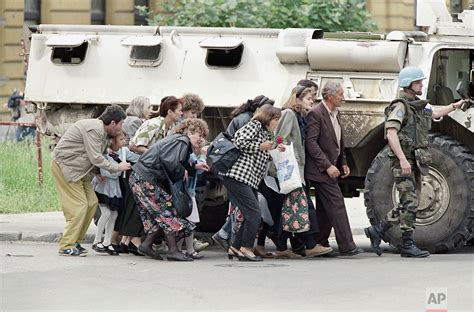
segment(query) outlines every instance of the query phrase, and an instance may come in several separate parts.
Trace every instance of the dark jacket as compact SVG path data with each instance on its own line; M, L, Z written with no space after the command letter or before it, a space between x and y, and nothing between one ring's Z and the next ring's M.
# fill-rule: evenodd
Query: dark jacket
M179 134L175 134L166 137L153 145L142 155L138 161L132 168L132 169L144 179L151 182L161 182L166 181L166 176L163 171L165 169L171 181L175 182L183 179L186 169L190 175L194 175L194 163L190 164L189 158L192 151L190 140L187 135Z
M324 182L331 179L326 171L331 165L335 165L342 173L342 165L347 165L344 149L344 142L342 133L341 138L340 147L341 151L339 153L339 146L337 142L336 135L327 110L321 102L311 110L306 117L308 128L306 139L306 151L305 178L309 180L320 182ZM338 118L339 124L341 124L339 117Z
M245 112L240 114L233 118L228 126L226 131L229 135L234 136L236 132L250 121L254 113L250 112Z

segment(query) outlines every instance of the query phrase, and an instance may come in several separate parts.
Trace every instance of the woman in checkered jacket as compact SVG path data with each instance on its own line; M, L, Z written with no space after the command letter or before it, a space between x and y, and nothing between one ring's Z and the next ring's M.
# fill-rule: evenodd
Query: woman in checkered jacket
M241 155L231 168L227 172L222 174L224 178L224 184L227 189L230 201L240 209L245 219L242 224L235 237L234 241L228 251L230 260L236 256L239 260L262 261L262 258L256 257L252 250L254 245L255 238L260 224L261 214L258 202L257 190L260 183L266 173L268 163L270 159L270 155L268 151L274 148L274 144L271 139L271 135L278 124L281 114L281 110L269 104L265 104L255 113L251 121L237 131L234 136L234 145L241 151ZM278 148L284 149L283 145Z

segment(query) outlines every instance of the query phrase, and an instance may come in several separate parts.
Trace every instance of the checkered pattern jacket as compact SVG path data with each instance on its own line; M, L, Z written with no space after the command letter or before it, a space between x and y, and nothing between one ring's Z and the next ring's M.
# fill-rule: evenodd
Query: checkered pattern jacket
M270 134L259 121L252 120L236 132L234 136L234 145L241 151L241 155L231 168L227 172L222 174L223 175L234 179L242 183L244 183L257 190L262 178L266 173L268 163L270 159L270 155L268 151L262 151L260 148L260 144L270 139Z

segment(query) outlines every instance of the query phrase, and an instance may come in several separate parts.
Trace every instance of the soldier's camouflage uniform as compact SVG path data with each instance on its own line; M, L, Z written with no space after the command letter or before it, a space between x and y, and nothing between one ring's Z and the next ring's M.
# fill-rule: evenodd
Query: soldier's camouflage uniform
M402 232L413 231L416 219L416 215L418 204L418 198L421 188L421 175L426 175L431 157L428 150L428 132L431 126L431 120L432 112L431 108L427 102L415 97L415 99L409 97L401 90L399 99L393 101L386 111L385 131L390 128L396 128L402 150L406 157L412 168L410 176L402 176L402 172L399 160L392 151L388 152L391 163L391 168L395 181L396 188L399 193L399 206L394 208L386 214L385 221L391 224L399 224ZM415 155L415 149L418 156L420 155L418 165Z

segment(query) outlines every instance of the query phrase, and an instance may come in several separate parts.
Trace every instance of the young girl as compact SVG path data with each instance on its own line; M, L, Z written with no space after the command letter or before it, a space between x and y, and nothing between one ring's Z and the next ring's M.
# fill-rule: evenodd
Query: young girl
M111 173L104 169L100 169L100 175L94 176L92 183L99 201L99 207L101 214L100 219L98 220L95 238L92 247L96 252L103 253L107 253L110 255L118 255L118 253L111 244L111 238L118 212L122 205L122 192L120 186L119 176L124 173L120 172L116 173ZM125 140L125 136L123 132L119 132L112 140L109 152L104 155L106 159L112 162L116 162L120 163L121 159L133 162L138 161L139 155L129 151L128 147L123 147ZM105 230L105 236L102 242L102 234Z
M195 118L201 114L204 109L204 105L201 99L197 95L191 94L187 94L183 96L183 120L177 125L175 130L181 128L180 124L186 120ZM188 176L188 189L192 199L193 207L191 215L186 218L187 220L195 225L200 222L199 214L196 199L196 186L198 175L203 171L196 170L193 175ZM200 259L203 257L199 252L195 250L194 243L194 230L190 235L178 242L178 248L181 249L184 254L193 259ZM206 163L205 153L199 148L193 148L193 152L190 156L190 163ZM209 245L208 243L201 243L201 250ZM185 250L183 250L183 241L185 244Z

